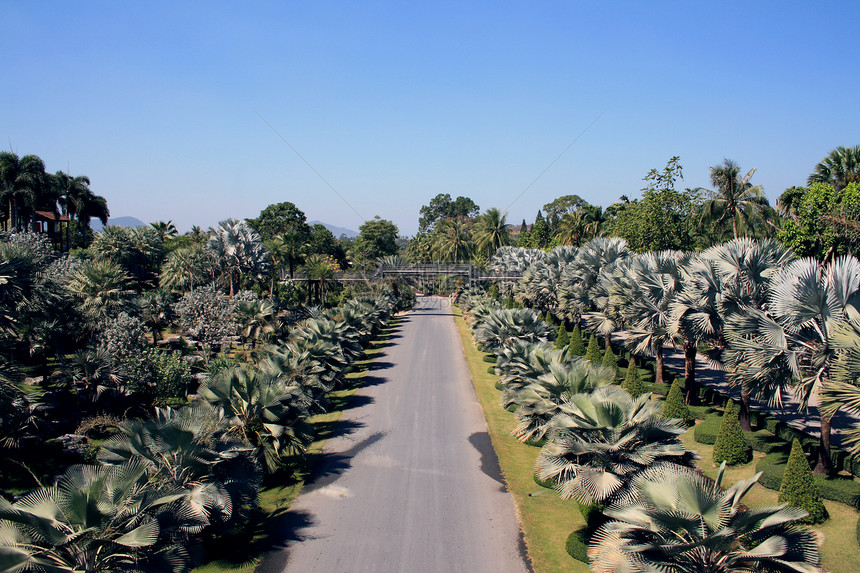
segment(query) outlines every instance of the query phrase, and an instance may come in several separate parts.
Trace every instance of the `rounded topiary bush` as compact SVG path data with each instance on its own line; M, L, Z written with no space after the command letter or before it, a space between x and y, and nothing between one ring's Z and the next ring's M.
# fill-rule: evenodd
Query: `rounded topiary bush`
M714 446L713 455L714 462L718 464L724 461L729 465L734 465L746 463L752 459L751 450L745 440L738 418L738 413L734 406L734 402L730 400L727 405Z
M588 532L584 529L579 529L572 532L568 537L566 543L566 551L571 557L581 562L588 563Z
M823 523L828 517L828 513L820 497L818 488L813 479L813 474L799 440L795 439L784 471L778 499L779 503L787 503L791 506L805 510L810 515L798 521L810 524Z
M687 420L691 418L690 413L684 399L683 388L679 380L675 380L672 384L665 401L662 414L664 418Z
M635 361L631 359L628 365L626 375L622 387L625 390L634 397L638 397L646 392L646 388L639 374L639 370L636 366Z

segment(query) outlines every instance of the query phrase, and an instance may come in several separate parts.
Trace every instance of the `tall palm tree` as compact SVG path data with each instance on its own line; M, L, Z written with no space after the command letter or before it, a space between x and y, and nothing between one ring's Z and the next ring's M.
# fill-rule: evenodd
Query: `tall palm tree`
M813 173L809 175L807 184L811 185L818 182L832 185L839 192L852 182L860 182L860 145L853 147L838 147L830 152L823 160L816 165Z
M742 571L812 573L821 572L819 551L820 539L816 533L793 522L806 516L808 512L785 505L751 508L742 503L743 497L753 488L761 474L738 482L726 490L721 488L726 466L722 463L715 482L691 468L665 464L656 466L634 478L629 496L604 511L604 515L613 520L603 525L592 537L588 555L592 571L603 573L643 571L734 573Z
M240 279L244 275L249 275L254 278L262 278L271 264L271 256L263 244L260 235L249 226L244 220L229 219L219 222L217 227L210 229L210 236L207 247L213 254L221 267L223 280L228 283L230 296L234 295L238 288Z
M496 208L490 208L476 219L473 231L473 236L478 249L487 253L487 258L490 259L498 248L507 245L511 244L510 227L506 222L506 215Z
M852 307L846 310L847 321L837 325L831 334L831 344L838 354L831 371L831 378L825 381L820 392L822 413L830 417L842 407L856 414L860 413L860 314ZM860 457L860 427L856 426L845 432L845 444L852 456Z
M596 211L583 208L570 213L566 213L562 218L558 226L556 237L562 245L579 246L584 241L597 235L601 222Z
M324 308L326 300L326 285L335 281L335 265L332 260L328 256L320 254L313 254L306 259L304 267L308 283L309 293L309 299L311 286L316 291L318 303Z
M749 309L727 317L726 325L727 348L724 359L730 369L729 376L736 383L748 386L752 395L760 397L777 406L781 405L783 393L791 391L800 397L800 408L806 408L811 397L829 382L835 354L831 340L833 332L843 324L851 314L860 310L860 260L848 256L839 258L824 266L812 258L798 259L788 264L772 280L767 306L764 310ZM816 473L830 473L832 468L830 452L831 419L835 409L820 409L821 430Z
M172 221L171 219L167 221L157 221L150 224L151 227L157 232L159 240L163 243L168 238L174 237L178 235L178 231Z
M52 178L52 183L58 195L58 201L63 215L73 219L83 209L87 195L92 193L88 187L91 183L89 178L85 176L72 176L61 171L57 171ZM66 228L66 243L71 248L71 225L67 223Z
M0 211L6 230L27 230L35 210L43 200L43 195L49 186L44 163L37 155L26 155L20 158L12 152L0 152ZM50 210L56 210L55 204Z
M176 291L193 290L195 286L203 284L208 281L212 282L216 268L211 252L198 243L187 247L181 247L168 254L164 263L161 268L159 281L160 287Z
M702 219L711 219L718 225L729 218L732 223L734 238L738 239L738 221L746 221L756 213L769 205L760 185L753 186L749 181L755 172L756 168L751 169L746 175L740 177L740 167L731 160L725 159L722 165L710 167L711 182L715 189L709 192L711 198L705 202L702 208Z
M435 260L454 263L467 261L472 257L474 245L470 229L468 223L458 218L453 218L444 220L437 224L438 229L433 248Z

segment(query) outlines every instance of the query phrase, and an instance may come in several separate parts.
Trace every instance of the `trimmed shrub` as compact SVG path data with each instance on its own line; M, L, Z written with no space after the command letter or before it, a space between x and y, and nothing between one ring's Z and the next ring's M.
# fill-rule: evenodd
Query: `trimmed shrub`
M585 505L581 503L577 503L578 508L586 523L585 531L590 532L595 531L608 520L604 514L605 504L597 504Z
M715 413L716 411L713 407L709 406L691 406L687 406L689 412L692 419L699 420L704 420L711 414Z
M582 356L585 354L585 345L583 341L580 326L576 325L573 330L570 337L569 352L571 355Z
M718 435L721 423L721 417L717 415L713 415L705 418L705 420L695 426L694 431L694 437L695 441L702 444L713 445L716 441L717 435Z
M808 512L808 516L798 521L809 524L823 523L829 516L820 498L818 489L814 481L813 474L799 440L795 439L785 469L778 499L779 503L787 503L791 506L802 509Z
M682 384L677 379L672 385L665 401L662 414L664 418L687 420L692 417L684 400Z
M585 354L584 358L589 361L596 365L601 365L602 357L600 353L597 336L593 334L590 338Z
M570 338L563 323L559 325L556 337L555 344L555 349L562 349L570 344Z
M541 487L555 490L554 489L557 482L553 479L549 479L544 481L540 479L536 472L533 476L535 483Z
M588 563L588 532L584 529L577 529L570 534L566 542L566 551L571 557L581 562Z
M753 450L765 453L771 453L777 451L783 451L787 449L788 444L771 433L766 430L759 430L757 431L743 431L744 437L747 443Z
M495 370L495 366L489 366L487 370L488 373L495 376L496 374Z
M638 397L646 392L646 388L639 375L639 371L632 359L628 365L626 377L621 387L634 397Z
M483 361L489 363L493 364L497 363L497 357L493 354L487 354L483 356Z
M729 401L721 423L720 429L714 444L713 459L718 464L724 461L730 466L749 462L752 458L751 451L744 438L733 401Z
M774 452L763 457L756 465L756 472L761 472L762 474L758 481L759 484L771 490L779 491L783 480L783 475L787 458L786 452Z
M605 352L603 356L602 362L602 366L612 368L615 373L616 380L619 376L618 357L613 353L611 345L607 341Z
M504 384L501 383L501 380L497 380L495 383L495 387L496 389L501 391L505 390L505 388Z
M820 496L826 499L839 502L860 510L860 484L852 479L838 478L827 479L826 475L814 474L814 479L815 483L818 488Z

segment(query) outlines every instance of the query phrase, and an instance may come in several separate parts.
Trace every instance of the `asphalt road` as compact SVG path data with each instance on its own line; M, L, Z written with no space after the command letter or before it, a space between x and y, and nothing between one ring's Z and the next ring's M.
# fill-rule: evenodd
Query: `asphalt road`
M448 299L420 297L414 310L403 317L366 378L367 384L357 393L338 426L341 435L330 440L313 476L290 509L284 549L269 555L257 571L305 573L384 573L391 572L428 573L523 573L529 570L511 496L505 488L482 414L470 381Z

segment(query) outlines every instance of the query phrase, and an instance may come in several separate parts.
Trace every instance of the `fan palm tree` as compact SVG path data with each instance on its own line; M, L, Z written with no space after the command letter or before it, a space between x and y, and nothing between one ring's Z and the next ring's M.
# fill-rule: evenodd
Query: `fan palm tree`
M287 455L303 454L311 439L305 420L308 414L303 392L296 386L289 386L270 373L253 371L247 368L238 367L223 371L207 380L199 390L199 396L213 407L223 409L231 427L229 433L252 445L255 449L257 459L272 473L283 467Z
M477 218L474 225L473 234L474 240L478 249L487 253L487 259L491 258L498 248L509 245L511 241L510 232L510 226L506 222L506 215L496 208L491 208Z
M194 290L194 287L214 279L214 260L210 251L198 243L187 247L181 247L168 254L160 271L159 283L161 287L175 291Z
M186 492L186 501L197 520L208 524L235 522L248 507L253 507L262 478L261 469L253 456L254 448L228 435L229 426L221 411L213 409L204 402L194 406L178 410L157 408L154 417L146 420L126 420L118 426L118 433L103 443L99 450L99 462L115 466L137 461L143 464L152 481L169 484Z
M860 182L860 146L850 147L840 147L833 150L820 162L816 166L813 173L808 176L807 186L816 183L826 183L832 185L838 193L852 182Z
M101 319L114 316L128 307L131 303L131 298L134 292L130 285L130 280L128 276L119 265L111 260L86 260L70 275L67 286L70 292L78 301L84 316L88 318L93 325Z
M157 221L150 224L150 225L157 233L159 240L163 243L166 239L174 237L178 235L178 231L172 221L171 219L167 221Z
M820 539L816 533L793 522L806 516L808 512L786 505L752 508L742 504L742 499L756 483L761 473L750 479L739 481L725 491L721 486L726 470L722 463L715 482L695 470L671 464L658 465L634 478L629 495L603 512L613 520L603 525L592 538L588 554L592 571L606 573L642 571L734 573L744 571L770 573L817 573L821 571L819 551Z
M197 532L204 525L182 511L183 492L175 490L157 490L149 480L144 463L134 460L126 464L112 467L96 466L71 466L60 478L56 486L38 489L12 504L0 496L0 551L5 571L137 571L142 572L155 569L188 571L188 559L184 548L170 541L160 522L179 524L178 531Z
M242 336L246 339L250 338L252 342L252 348L255 349L257 342L274 332L275 328L273 322L275 315L275 308L273 303L269 300L256 300L242 301L237 305L236 312L240 327Z
M746 175L740 177L740 167L731 160L725 159L722 165L710 167L710 177L715 190L709 192L711 198L705 202L702 208L702 219L711 219L718 225L727 220L731 219L734 238L738 239L738 221L746 221L755 213L769 205L760 185L752 186L749 181L755 172L756 168L751 169Z
M260 235L255 231L243 220L229 219L219 222L217 227L210 229L210 237L206 247L212 252L222 271L222 277L228 285L231 298L238 288L242 275L249 275L254 278L260 278L264 276L271 263L271 256L263 245Z
M635 398L617 386L602 387L589 394L580 393L570 397L550 422L550 439L543 447L536 464L540 480L555 480L557 490L563 499L574 499L584 505L604 503L616 497L629 482L653 464L668 461L690 465L693 459L678 437L687 430L682 420L667 420L662 415L662 404L651 400L648 394Z
M476 342L482 346L488 351L495 351L517 340L532 342L547 341L553 330L539 316L536 312L529 309L500 309L489 312L477 327L474 333Z
M748 386L752 395L763 398L773 405L781 406L783 393L791 391L799 396L801 408L806 408L811 397L830 380L835 353L831 340L833 332L860 308L860 260L848 256L838 258L824 267L813 258L798 259L788 264L772 280L766 310L750 309L727 318L726 327L727 348L724 359L730 369L729 376L735 383ZM830 455L831 418L835 410L820 410L821 430L816 473L830 473L832 466Z

